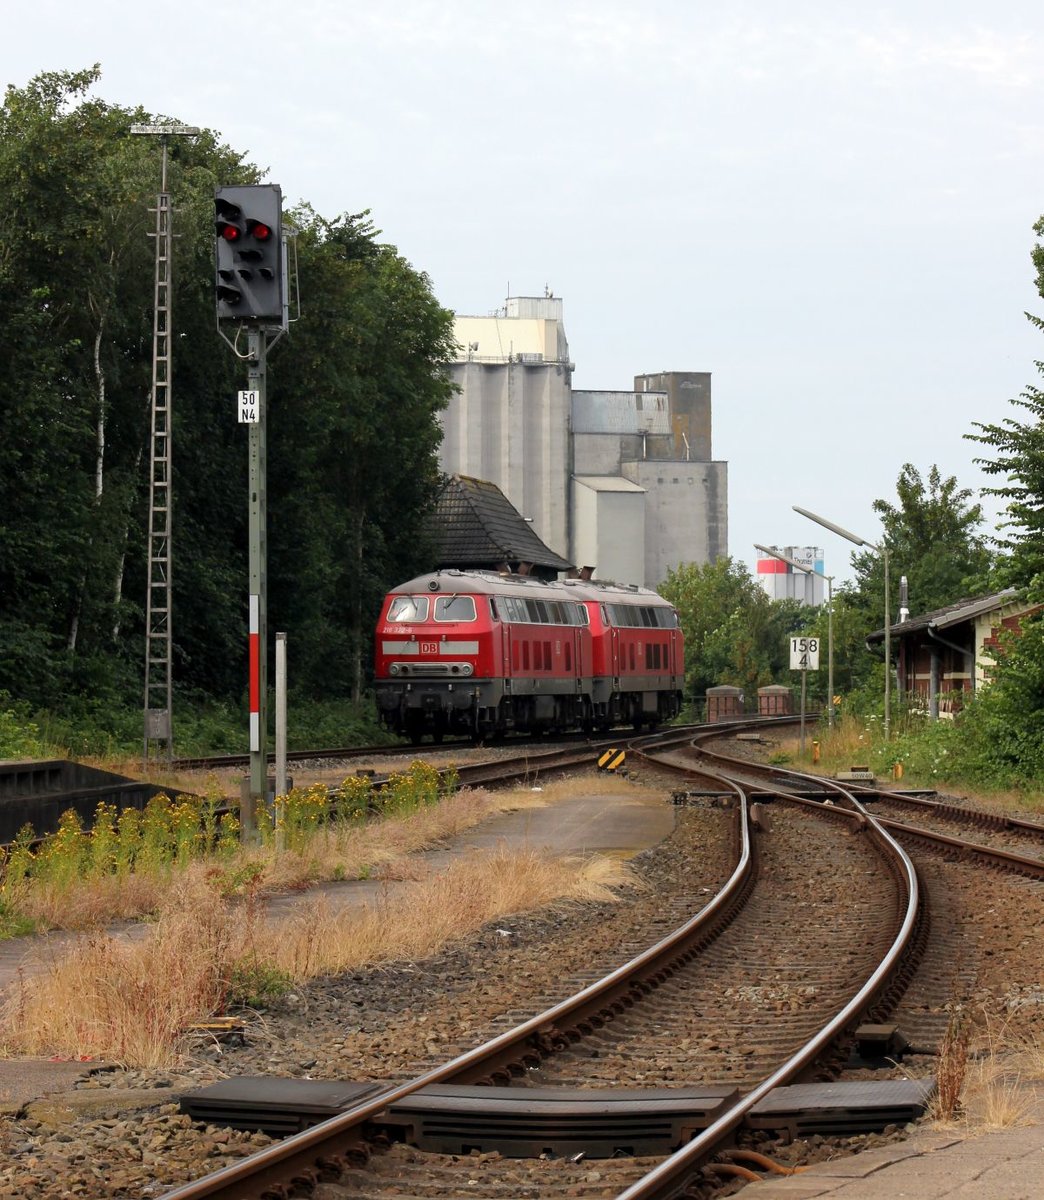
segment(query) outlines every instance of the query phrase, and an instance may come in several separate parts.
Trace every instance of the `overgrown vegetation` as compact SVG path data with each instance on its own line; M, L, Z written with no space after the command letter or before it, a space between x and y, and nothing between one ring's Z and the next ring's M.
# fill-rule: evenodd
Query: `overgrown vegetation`
M1044 811L1044 775L1028 773L1024 762L1015 759L1006 763L1000 759L1000 748L989 727L994 702L967 711L956 720L929 721L924 714L898 708L893 715L892 737L885 741L881 719L876 714L864 715L843 712L832 731L824 720L809 721L804 759L799 754L798 739L790 737L770 760L832 775L855 766L869 767L879 779L901 778L905 786L935 788L952 791L971 790L986 798L992 796L1031 811ZM818 764L813 763L814 746L819 755Z
M28 824L0 855L0 904L12 931L30 926L85 928L111 919L144 916L161 906L190 868L200 867L210 886L229 898L284 884L289 877L300 883L316 878L348 878L369 872L373 864L358 861L358 845L367 843L366 821L394 817L406 822L455 794L456 778L452 770L441 774L427 763L415 762L404 772L391 776L386 787L376 790L368 777L350 776L333 792L324 785L292 789L279 801L278 814L265 806L258 816L260 847L242 848L240 826L234 811L219 812L221 797L216 793L203 797L158 795L149 800L143 811L100 803L88 828L72 809L62 814L57 830L40 840ZM275 855L277 821L284 850Z
M152 212L159 183L156 145L130 135L131 126L158 118L99 99L100 69L74 72L45 72L0 98L0 414L0 688L53 717L56 729L41 728L44 741L95 755L138 738L146 587L154 249ZM414 575L430 560L426 520L438 488L438 415L451 390L442 366L452 354L452 315L435 300L429 279L387 243L364 210L324 217L304 203L285 216L294 229L294 270L306 314L269 359L269 461L267 483L272 519L268 525L269 625L290 631L290 671L302 698L361 698L374 620L387 583ZM175 214L171 306L176 315L174 424L173 631L179 744L217 749L226 709L236 710L245 681L247 562L247 452L229 400L243 384L242 365L215 332L212 298L214 185L257 183L267 171L221 141L219 131L205 130L196 139L172 139L166 161Z
M433 877L410 853L437 843L495 812L544 802L529 789L495 794L454 790L425 765L417 764L395 782L381 817L362 822L358 814L374 800L365 781L349 781L319 821L314 790L293 798L301 837L283 854L272 853L269 824L264 846L252 851L221 844L220 826L208 836L216 851L194 857L186 848L207 842L205 814L198 840L180 823L178 802L160 802L143 818L134 845L156 847L136 860L139 869L120 877L118 841L123 817L101 823L97 849L88 834L68 822L47 850L23 863L11 899L44 918L91 916L82 939L64 956L49 960L10 991L0 1018L0 1048L10 1053L88 1055L140 1066L168 1065L187 1044L194 1023L239 1007L268 1005L289 987L318 975L435 953L444 943L496 918L563 898L603 901L615 898L615 888L635 882L625 864L605 859L561 860L528 849L468 855ZM395 878L405 885L375 904L338 910L325 901L301 900L288 918L270 922L263 901L266 891L299 887L314 878ZM100 924L113 915L105 900L132 894L153 922L144 939L127 939L99 932Z
M108 761L132 760L140 770L144 716L140 707L128 708L112 701L104 705L72 696L61 711L35 708L0 691L0 758L83 758ZM371 699L357 705L346 699L317 700L294 695L288 703L288 749L390 744L396 741L379 722ZM246 707L219 701L202 702L196 705L176 700L174 711L175 752L180 756L192 757L201 755L244 752L248 741Z

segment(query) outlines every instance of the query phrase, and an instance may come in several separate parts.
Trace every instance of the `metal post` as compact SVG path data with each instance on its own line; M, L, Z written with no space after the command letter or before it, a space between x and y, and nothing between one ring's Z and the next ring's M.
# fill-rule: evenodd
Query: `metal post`
M886 742L890 737L890 677L891 673L890 648L889 552L884 540L879 544L871 542L802 507L792 506L793 510L859 546L869 546L880 554L883 560L884 582L884 604L885 626L884 640L885 662L884 707L884 735Z
M884 737L887 742L890 738L890 720L891 712L890 697L891 685L890 626L889 563L889 552L883 541L878 548L883 558L884 580L884 616L885 624L884 641L885 663L884 712Z
M800 754L803 756L805 749L806 707L806 691L807 669L803 668L801 671L801 689L800 712Z
M250 776L248 800L241 814L243 842L255 842L258 836L257 815L266 800L267 784L267 622L266 417L266 361L267 335L264 329L250 328L248 336L248 388L257 393L257 420L249 425L249 606Z
M172 522L173 518L172 487L172 286L173 211L167 182L168 144L172 136L198 137L200 129L183 125L132 124L130 134L158 137L161 148L160 190L156 201L155 246L152 377L150 401L150 478L145 629L143 768L148 770L151 744L163 744L168 765L173 755L172 674Z
M276 632L275 637L275 810L275 847L278 853L285 849L284 810L287 790L286 745L287 672L286 651L286 632Z
M833 631L832 576L824 576L827 582L828 638L828 725L833 728L834 722ZM806 577L806 597L808 585L811 578L813 607L815 598L814 583L816 575L815 570L777 550L755 543L756 549L775 558L804 573Z
M833 643L833 614L832 591L832 577L827 575L828 597L828 725L831 729L835 723L834 702L834 666Z

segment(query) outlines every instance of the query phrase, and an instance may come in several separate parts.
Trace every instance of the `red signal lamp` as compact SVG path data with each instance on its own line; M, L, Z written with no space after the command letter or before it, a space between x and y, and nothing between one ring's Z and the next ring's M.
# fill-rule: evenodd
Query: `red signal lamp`
M241 235L241 231L236 225L227 223L220 223L218 226L218 236L226 241L233 242L238 240Z
M263 222L254 220L255 221L248 221L248 232L256 240L260 242L266 242L270 240L272 236L272 228Z

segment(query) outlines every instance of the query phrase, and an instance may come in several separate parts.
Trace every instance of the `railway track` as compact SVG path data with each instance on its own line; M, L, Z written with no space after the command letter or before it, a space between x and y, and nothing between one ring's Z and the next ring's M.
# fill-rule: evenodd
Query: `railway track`
M288 751L286 756L289 763L352 761L362 759L440 756L459 748L470 750L482 745L472 739L446 738L441 741L416 744L400 742L370 746L320 748ZM248 754L232 754L177 758L170 764L173 770L213 770L249 766L250 758ZM499 748L538 753L543 741L525 735L497 742ZM585 744L590 740L585 734L562 734L548 740L556 744L572 743ZM268 754L268 763L273 766L275 759L274 754Z
M316 1194L327 1198L379 1196L393 1185L399 1195L452 1195L452 1185L483 1195L578 1195L596 1173L601 1195L618 1193L634 1200L673 1195L694 1179L757 1103L781 1085L837 1066L857 1023L884 1000L913 936L918 905L918 884L908 857L853 798L849 808L819 806L752 815L746 788L705 774L697 782L730 793L737 851L734 869L724 887L678 928L577 994L481 1045L350 1107L339 1116L221 1172L168 1193L169 1200ZM741 1094L715 1110L707 1128L666 1159L599 1159L597 1169L582 1161L542 1158L472 1162L402 1146L374 1156L367 1135L388 1111L425 1088L484 1083L483 1096L535 1105L538 1090L551 1085L598 1089L608 1079L618 1085L675 1087L723 1075ZM657 770L681 770L654 757L649 737L632 745ZM745 1033L735 1026L736 1014L746 1010ZM823 870L831 855L842 870ZM887 900L880 895L882 880L888 880ZM762 1023L751 1032L749 1016Z
M716 739L713 732L703 731L685 745L683 758L711 764L727 778L740 781L754 789L752 794L770 800L778 796L813 804L858 801L878 818L882 826L909 845L915 844L945 856L957 856L1015 874L1044 880L1044 825L973 808L847 784L845 788L827 778L756 763L708 749L706 742ZM953 834L954 826L962 827L975 838Z

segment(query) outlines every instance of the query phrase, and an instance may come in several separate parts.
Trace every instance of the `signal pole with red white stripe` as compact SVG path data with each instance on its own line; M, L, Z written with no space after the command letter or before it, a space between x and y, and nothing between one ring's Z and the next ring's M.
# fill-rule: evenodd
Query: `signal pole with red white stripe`
M257 815L267 798L267 641L266 360L267 350L288 328L286 266L281 207L281 192L277 184L218 187L215 191L215 294L218 331L240 359L239 336L246 329L248 387L238 395L239 422L248 425L249 546L248 645L250 775L242 790L240 817L243 842L257 841ZM228 338L222 327L235 325L235 339Z
M267 528L266 473L267 443L265 413L265 366L267 339L265 331L250 329L248 346L248 389L256 398L256 421L250 422L248 457L249 521L249 619L248 630L249 740L250 771L249 792L241 806L241 835L244 842L256 841L257 835L257 814L266 799L267 785Z

